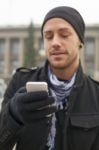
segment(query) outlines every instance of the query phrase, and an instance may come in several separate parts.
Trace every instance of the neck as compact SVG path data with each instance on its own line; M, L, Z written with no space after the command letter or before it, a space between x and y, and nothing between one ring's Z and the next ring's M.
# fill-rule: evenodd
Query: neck
M75 65L75 63L70 66L63 68L59 68L61 69L57 68L51 67L52 71L56 76L58 78L63 80L67 80L71 79L71 78L77 70L79 65L79 63L78 61Z

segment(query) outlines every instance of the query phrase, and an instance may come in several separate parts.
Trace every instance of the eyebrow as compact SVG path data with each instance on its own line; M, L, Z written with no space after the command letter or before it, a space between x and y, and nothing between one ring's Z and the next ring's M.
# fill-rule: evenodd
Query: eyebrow
M70 29L68 28L60 28L59 31L63 31L70 32Z
M44 31L43 34L44 35L52 34L52 31L50 30L46 31Z
M66 31L70 32L70 29L65 27L61 28L60 27L59 31ZM46 30L45 29L44 33L49 33L53 31L50 29Z

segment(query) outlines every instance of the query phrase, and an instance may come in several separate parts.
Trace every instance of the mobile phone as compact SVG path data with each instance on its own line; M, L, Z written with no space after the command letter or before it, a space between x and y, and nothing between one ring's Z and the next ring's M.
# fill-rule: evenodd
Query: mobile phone
M26 84L26 88L27 92L32 92L35 91L33 92L38 91L44 91L48 92L48 86L46 82L27 82Z

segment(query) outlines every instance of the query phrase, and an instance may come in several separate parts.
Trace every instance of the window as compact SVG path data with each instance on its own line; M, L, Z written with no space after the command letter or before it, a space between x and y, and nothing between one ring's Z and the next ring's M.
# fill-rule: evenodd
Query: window
M0 59L4 59L5 46L5 40L1 39L0 40Z
M20 49L19 45L20 47L19 39L11 39L11 55L12 59L17 59L19 54L19 47Z
M4 60L0 60L0 73L3 73L4 71Z
M13 71L19 67L19 62L17 61L12 61L12 66L11 70Z
M94 66L95 62L94 57L95 59L95 39L93 38L86 38L85 45L85 59L86 69L86 73L89 75L93 76L94 70Z
M4 59L5 47L5 40L4 39L0 39L0 73L3 73L4 71Z
M15 69L19 67L19 56L20 44L20 40L16 38L15 39L11 39L10 46L10 48L11 52L10 50L11 56L11 71L13 72Z

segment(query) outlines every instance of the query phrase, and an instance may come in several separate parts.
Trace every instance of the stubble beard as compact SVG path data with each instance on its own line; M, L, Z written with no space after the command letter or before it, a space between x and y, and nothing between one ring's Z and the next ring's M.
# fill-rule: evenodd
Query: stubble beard
M78 56L76 54L75 56L71 61L67 61L70 63L64 63L67 65L56 65L50 62L50 64L51 68L52 68L56 70L65 70L70 68L74 66L75 66L75 65L78 60Z

